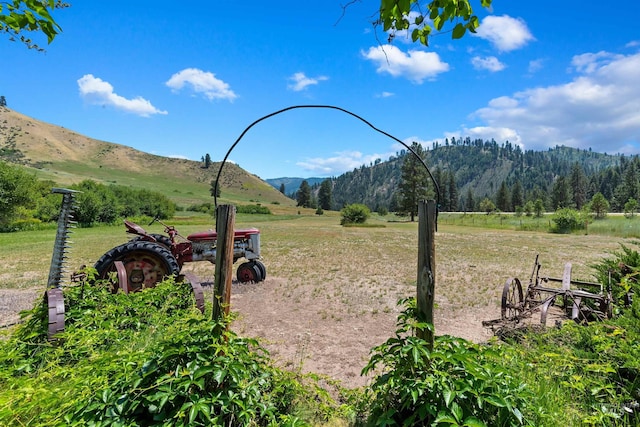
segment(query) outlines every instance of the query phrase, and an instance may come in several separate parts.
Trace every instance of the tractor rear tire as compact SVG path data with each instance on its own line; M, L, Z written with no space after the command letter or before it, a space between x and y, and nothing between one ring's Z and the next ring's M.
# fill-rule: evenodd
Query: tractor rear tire
M150 233L149 235L156 239L156 243L157 243L165 247L170 250L172 245L172 243L170 237L160 234ZM142 236L138 236L130 240L130 242L143 241L149 241L144 239Z
M144 241L134 240L114 248L105 253L94 265L100 278L106 279L111 271L116 271L115 262L122 261L126 270L129 289L135 291L144 288L153 287L166 276L176 275L180 272L180 267L177 261L170 251L162 245L154 242ZM116 286L114 291L118 291Z
M237 270L237 278L239 282L243 283L247 283L251 282L255 283L259 282L263 280L260 268L256 264L252 262L245 262L240 265Z

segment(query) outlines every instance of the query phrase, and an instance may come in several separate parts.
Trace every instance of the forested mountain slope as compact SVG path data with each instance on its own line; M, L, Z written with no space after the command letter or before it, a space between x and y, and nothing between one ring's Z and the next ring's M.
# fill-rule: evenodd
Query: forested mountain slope
M602 177L608 173L611 179L616 173L610 172L633 160L622 156L558 146L545 151L521 150L519 146L507 142L499 144L495 141L472 140L468 138L463 140L453 140L443 145L435 144L426 151L425 162L440 185L443 210L472 210L476 208L478 201L485 197L493 199L504 182L510 192L518 181L525 200L545 198L545 203L551 204L549 197L558 177L568 177L577 165L582 171L586 179L585 183L593 192L604 190L599 188L606 180ZM349 203L364 203L374 210L384 208L393 211L405 155L412 155L403 149L386 161L358 168L332 179L334 204L337 209ZM474 206L467 206L470 193ZM608 194L613 195L613 189Z

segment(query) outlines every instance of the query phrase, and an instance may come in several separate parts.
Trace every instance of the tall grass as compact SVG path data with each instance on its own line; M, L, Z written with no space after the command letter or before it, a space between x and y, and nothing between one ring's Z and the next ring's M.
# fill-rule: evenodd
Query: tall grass
M525 231L550 232L553 225L552 214L546 214L542 217L538 218L531 216L518 216L508 213L491 214L475 213L452 213L446 212L439 214L438 220L439 224L494 229ZM620 214L609 214L606 218L593 220L586 224L584 229L576 231L575 234L593 234L627 238L640 238L640 215L630 218Z

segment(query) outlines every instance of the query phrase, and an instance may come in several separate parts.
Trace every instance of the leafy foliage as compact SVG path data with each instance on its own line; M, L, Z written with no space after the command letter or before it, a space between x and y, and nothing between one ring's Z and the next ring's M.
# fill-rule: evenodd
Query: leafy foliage
M584 228L585 224L588 220L582 212L571 208L561 208L555 212L552 218L554 225L551 231L558 233L567 233Z
M168 280L154 288L131 294L111 294L109 286L84 284L65 290L66 321L65 330L54 342L47 342L47 310L43 303L39 304L8 341L0 343L0 425L58 425L129 426L137 425L304 425L294 414L296 405L306 399L327 402L328 398L302 386L292 375L271 367L266 353L255 340L238 337L228 329L228 321L212 321L195 309L189 285Z
M411 37L413 42L419 42L427 47L429 38L434 29L440 32L444 31L446 22L455 22L454 27L450 30L453 39L459 39L468 31L474 33L479 25L479 21L472 8L469 0L442 0L428 2L425 6L416 0L381 0L380 9L380 23L385 32L390 32L392 39L396 31L411 30ZM481 6L488 9L491 5L491 0L480 0Z
M19 206L34 207L36 203L38 183L37 179L33 176L15 166L10 165L4 162L0 161L0 227L6 229L16 216Z
M367 392L365 400L369 402L369 424L379 426L403 425L462 426L516 426L524 424L523 410L530 396L527 388L498 363L500 356L488 347L479 346L464 340L445 336L437 337L432 351L428 350L427 342L411 335L412 331L424 330L433 326L417 321L415 299L401 301L407 306L398 318L398 327L395 336L373 349L371 358L363 370L363 374L379 372Z
M59 0L14 0L9 2L0 2L0 31L9 34L10 40L14 41L16 37L31 49L43 50L30 39L23 35L22 32L31 32L35 31L43 33L47 38L48 43L52 42L62 29L55 21L50 13L53 9L67 7L68 5Z

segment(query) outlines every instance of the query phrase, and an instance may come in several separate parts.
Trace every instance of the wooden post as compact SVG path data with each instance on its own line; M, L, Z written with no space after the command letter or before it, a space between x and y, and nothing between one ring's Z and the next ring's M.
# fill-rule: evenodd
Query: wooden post
M235 207L232 205L221 205L217 207L216 216L216 229L217 233L216 254L212 318L216 320L229 313L230 307L231 288L233 269L234 224L235 222Z
M433 315L436 274L435 263L435 242L434 242L436 219L436 203L433 199L428 201L420 201L418 207L419 218L418 235L419 244L418 249L417 304L417 312L420 320L433 325ZM433 350L434 338L434 331L424 330L417 333L418 337L424 339L428 342L429 350Z

